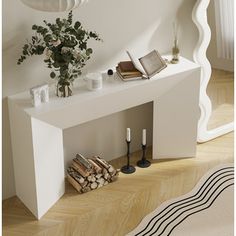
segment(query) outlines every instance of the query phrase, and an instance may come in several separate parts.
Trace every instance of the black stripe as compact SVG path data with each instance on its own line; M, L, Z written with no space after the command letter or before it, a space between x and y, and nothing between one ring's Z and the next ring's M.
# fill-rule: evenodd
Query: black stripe
M178 204L176 203L182 202L189 199L194 198L202 189L211 177L217 173L223 170L227 169L231 169L234 167L225 167L227 168L223 168L219 170L218 170L212 174L211 175L203 184L197 192L198 193L196 193L192 196L188 197L184 199L182 199L169 205L165 208L158 214L152 218L143 230L136 234L134 235L137 236L141 233L145 231L154 219L160 215L160 214L173 205ZM225 172L222 173L231 172L233 171L231 171L227 171ZM218 174L217 177L219 176ZM208 185L207 188L209 185L208 183Z
M232 176L232 174L228 174L228 175L222 177L213 184L206 192L202 192L200 196L199 195L199 199L201 197L201 199L195 202L190 201L192 202L191 203L187 205L182 207L183 208L179 208L176 210L170 215L161 222L158 227L157 230L159 229L161 225L173 215L180 210L181 210L189 206L193 206L192 205L200 202L204 200L204 199L207 195L213 188L214 186L218 184L219 181L224 178L230 176ZM148 233L154 228L159 220L163 218L166 214L164 216L156 220L154 224L151 229L146 233ZM202 198L202 195L205 193L205 194ZM215 179L212 180L212 181L213 182ZM225 180L228 181L228 180L229 179ZM217 185L216 187L217 190ZM182 205L184 204L179 204Z
M207 209L211 206L220 194L227 188L235 184L233 183L232 183L228 185L219 192L213 200L210 205L204 208L197 211L193 212L189 214L185 217L179 222L174 226L173 227L170 232L169 232L167 236L169 236L174 229L175 228L181 223L188 217L194 214Z
M230 178L224 181L215 189L214 190L213 192L205 202L201 204L188 209L182 212L177 216L170 222L167 224L160 234L157 235L160 236L161 236L164 231L165 231L167 227L184 213L196 208L197 208L206 204L217 190L218 190L219 187L230 180L232 180L235 178ZM163 223L164 222L162 222L155 231L151 234L149 235L151 236L155 234ZM173 212L172 216L174 214ZM149 230L148 234L150 232Z
M178 203L191 199L190 201L184 202L187 203L193 200L192 199L192 198L196 197L201 191L210 179L213 176L219 172L223 170L232 169L234 169L234 167L226 167L218 170L211 174L208 178L202 185L198 191L192 196L188 197L184 199L182 199L173 203L172 203L165 208L158 214L152 218L143 230L136 234L134 235L137 236L142 233L146 230L153 220L166 210L170 207ZM230 172L230 173L234 170L229 170L231 171L226 171L218 175L212 180L210 182L206 187L206 188L211 184L214 179L223 174ZM173 209L172 207L167 213ZM206 189L202 190L205 191L205 190ZM180 205L175 206L176 207ZM165 213L164 217L166 215ZM143 234L146 235L146 234L147 233ZM148 232L150 232L149 230ZM151 229L152 231L152 228Z

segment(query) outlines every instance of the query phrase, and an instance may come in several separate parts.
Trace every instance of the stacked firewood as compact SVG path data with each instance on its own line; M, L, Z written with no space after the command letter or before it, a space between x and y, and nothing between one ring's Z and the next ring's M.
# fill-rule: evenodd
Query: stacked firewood
M68 180L78 192L83 193L96 189L108 184L109 183L114 181L117 180L119 174L119 170L117 170L111 165L103 159L97 156L96 156L92 158L86 158L80 154L75 155L77 156L73 160L71 165L67 170L67 178Z

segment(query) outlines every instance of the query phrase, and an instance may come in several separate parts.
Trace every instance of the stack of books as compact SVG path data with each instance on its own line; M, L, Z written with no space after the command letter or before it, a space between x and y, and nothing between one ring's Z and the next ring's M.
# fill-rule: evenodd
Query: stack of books
M154 50L152 51L146 55L139 58L134 57L128 50L127 53L131 61L121 61L116 68L117 73L119 76L123 81L127 81L141 79L148 79L152 77L167 67L167 65L165 61L158 52L158 51Z
M137 70L132 61L121 61L116 68L116 71L119 76L123 81L127 81L140 79L144 79L143 74L138 70Z

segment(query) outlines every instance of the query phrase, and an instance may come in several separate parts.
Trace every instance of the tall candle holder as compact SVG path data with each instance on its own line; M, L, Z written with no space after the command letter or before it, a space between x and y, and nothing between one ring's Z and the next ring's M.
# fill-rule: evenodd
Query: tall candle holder
M130 145L131 141L127 141L126 139L127 145L127 165L126 165L121 168L121 172L126 174L130 174L135 172L136 170L134 166L130 165Z
M143 145L142 143L142 152L143 150L142 155L142 159L137 162L137 166L139 166L141 168L146 168L150 166L151 165L150 161L146 160L146 145Z

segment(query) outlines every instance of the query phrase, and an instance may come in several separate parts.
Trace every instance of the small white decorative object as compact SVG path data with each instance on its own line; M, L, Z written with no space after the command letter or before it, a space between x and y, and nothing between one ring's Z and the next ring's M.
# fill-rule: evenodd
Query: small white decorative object
M94 91L94 90L98 90L102 88L102 75L99 73L88 73L86 76L85 81L86 79L87 87L88 89Z
M44 84L42 85L36 86L30 89L30 93L32 100L32 102L33 106L37 107L38 106L42 104L40 103L45 103L49 102L49 88L48 84Z
M51 12L59 12L68 11L73 9L79 6L85 2L87 2L87 0L21 0L22 4L23 3L29 7L37 10Z

